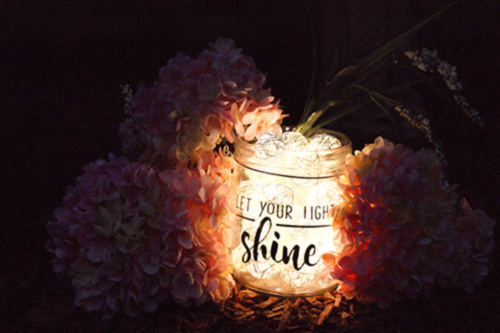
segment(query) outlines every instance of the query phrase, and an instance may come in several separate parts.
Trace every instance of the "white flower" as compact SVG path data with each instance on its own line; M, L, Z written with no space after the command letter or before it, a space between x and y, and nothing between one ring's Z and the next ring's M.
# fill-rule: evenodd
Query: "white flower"
M457 68L456 67L441 59L438 56L437 50L429 50L424 48L420 51L408 51L404 52L408 59L412 61L412 65L423 72L430 73L437 72L453 94L454 99L458 106L464 113L469 118L474 122L476 122L481 126L483 126L482 120L479 114L476 110L472 109L465 99L465 97L459 93L462 89L462 84L458 80Z

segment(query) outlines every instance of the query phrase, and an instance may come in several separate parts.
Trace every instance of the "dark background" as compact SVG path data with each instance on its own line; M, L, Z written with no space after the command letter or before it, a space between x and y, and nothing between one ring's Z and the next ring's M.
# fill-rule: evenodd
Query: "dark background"
M117 330L147 330L181 326L160 318L166 313L184 310L166 305L156 314L133 320L121 316L105 322L72 306L73 296L69 282L56 279L43 245L47 238L44 225L61 201L66 189L82 171L82 166L97 159L106 157L108 152L121 153L117 127L123 119L123 99L120 86L127 83L134 87L141 83L149 85L156 79L159 68L180 50L195 57L219 36L231 37L268 77L268 83L290 117L289 124L297 120L303 106L309 86L312 60L310 24L303 1L217 1L115 2L73 1L68 2L8 1L0 3L0 71L2 171L0 197L2 208L0 295L0 331L54 329L58 331ZM456 66L469 103L481 113L486 127L480 129L431 93L419 91L416 97L429 114L436 132L442 140L448 164L447 172L451 183L460 184L458 190L476 208L481 208L498 221L500 216L499 199L499 87L500 5L498 1L462 1L412 38L408 48L437 48L441 58ZM447 1L321 1L311 3L312 16L318 40L318 77L322 78L337 48L342 64L353 64L380 44L442 7ZM436 293L431 300L403 303L383 312L373 309L370 315L382 318L372 330L434 328L491 330L498 325L500 288L497 283L499 272L497 267L473 295L462 295L460 291ZM372 114L378 111L374 106L342 121L334 127L349 135L358 149L379 135L420 148L416 135L408 135L408 127L388 127ZM237 325L226 318L219 322L217 327L231 329ZM407 309L407 319L392 314L397 309ZM395 73L383 72L380 81L392 80ZM208 308L185 311L187 317ZM493 259L498 262L497 251Z

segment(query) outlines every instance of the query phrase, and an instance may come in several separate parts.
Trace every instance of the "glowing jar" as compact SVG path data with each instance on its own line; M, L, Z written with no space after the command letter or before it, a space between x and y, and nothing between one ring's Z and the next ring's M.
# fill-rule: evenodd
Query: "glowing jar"
M327 252L335 252L334 242L335 232L332 227L332 208L340 201L340 193L336 181L345 169L345 156L352 151L350 140L343 134L331 131L324 131L308 140L296 132L286 132L282 134L269 133L261 136L257 142L252 144L236 139L234 157L237 163L236 184L236 193L233 204L235 211L232 221L232 237L231 255L233 266L233 275L241 284L253 290L273 295L286 296L303 296L323 293L334 285L335 281L327 275L321 273L325 267L320 256Z

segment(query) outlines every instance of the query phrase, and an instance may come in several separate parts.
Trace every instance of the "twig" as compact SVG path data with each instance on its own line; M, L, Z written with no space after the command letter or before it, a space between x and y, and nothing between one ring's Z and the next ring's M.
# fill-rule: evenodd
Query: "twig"
M334 304L330 304L326 306L320 315L320 316L316 323L316 326L322 326L325 321L325 320L329 318L334 307Z

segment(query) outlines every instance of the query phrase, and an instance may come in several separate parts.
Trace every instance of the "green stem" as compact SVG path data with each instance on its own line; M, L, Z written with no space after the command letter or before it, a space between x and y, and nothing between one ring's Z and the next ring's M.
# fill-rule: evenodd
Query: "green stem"
M314 134L314 133L324 126L345 116L350 113L362 108L371 103L368 98L365 98L364 100L353 106L344 109L327 118L321 122L320 122L315 126L310 128L305 134L305 136L310 136Z
M396 122L393 117L392 117L387 109L372 95L369 95L371 100L384 112L394 125L396 125Z
M454 108L459 109L456 104L452 102L444 92L440 89L436 85L431 78L428 77L423 73L410 67L407 67L410 71L419 76L424 78L436 91L440 96L444 99ZM443 78L437 77L433 79L436 80L440 80Z
M318 110L319 111L314 112L308 117L306 121L302 123L298 126L297 127L296 131L306 136L308 135L306 135L312 127L323 115L327 110L337 105L339 103L336 101L331 101L323 107Z
M360 102L337 112L319 123L315 125L316 121L323 115L328 108L340 104L340 102L336 101L331 102L326 109L324 109L312 114L306 121L297 127L297 131L306 136L312 135L322 127L332 122L337 120L350 113L364 107L374 101L371 97L364 99ZM408 83L393 87L387 90L386 94L393 94L419 84L426 83L427 79L423 80L416 80ZM387 97L377 92L368 89L359 85L353 85L351 86L370 93L373 97L374 96L387 102L389 100L394 105L398 104L398 102Z
M325 110L319 110L321 111L314 112L308 117L306 121L302 123L297 127L296 131L304 135L314 124L320 117L324 114Z
M370 100L380 107L381 105L376 99L381 99L388 104L399 104L398 102L376 92L367 89L356 84L370 76L381 67L383 63L396 48L401 46L409 37L457 2L453 2L421 22L414 26L379 48L366 57L355 66L349 66L339 71L326 88L317 101L318 108L314 111L316 102L312 95L314 81L312 82L310 88L304 112L302 115L297 131L307 136L312 134L318 129L327 124L340 118L353 111L370 103ZM352 96L350 95L346 98L340 98L351 86L368 92L369 100L357 104L353 107L349 107L343 110L339 109L338 106L349 100ZM329 108L337 106L336 113L319 124L315 126L315 124ZM312 81L315 79L316 65L316 59L315 40L313 39L314 52ZM414 84L410 83L402 86L405 88ZM306 1L306 6L308 11L310 10ZM401 89L396 89L394 92Z
M307 118L314 107L314 95L313 97L314 90L314 86L316 78L317 64L317 47L316 36L314 31L311 10L307 1L308 0L304 1L306 7L308 20L309 21L310 31L313 47L311 80L308 94L303 112L300 119L299 124L302 124L305 119Z

